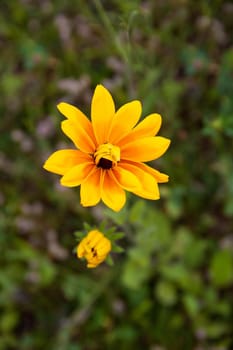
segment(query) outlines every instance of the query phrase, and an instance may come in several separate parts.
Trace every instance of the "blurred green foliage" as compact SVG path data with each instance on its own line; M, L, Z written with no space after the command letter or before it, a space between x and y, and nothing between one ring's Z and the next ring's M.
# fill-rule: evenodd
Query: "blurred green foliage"
M232 153L233 121L233 47L232 43L233 21L232 1L152 0L107 1L59 0L3 0L0 4L0 94L0 180L0 250L1 271L0 278L0 350L54 349L59 350L139 349L160 350L224 350L233 348L233 219L233 170ZM61 117L55 107L59 101L74 103L89 115L91 95L96 84L101 82L110 89L118 106L133 98L143 100L143 113L159 112L163 117L162 135L172 139L171 147L166 155L152 164L157 168L170 175L170 183L161 185L161 200L152 202L129 196L127 206L119 213L114 213L101 206L86 210L79 205L79 190L61 188L57 176L45 172L41 167L44 161L53 150L71 146L60 130ZM127 234L120 242L125 251L121 255L113 253L114 267L103 265L94 270L88 270L72 253L75 242L74 231L82 229L83 222L98 226L107 216L109 227L113 226Z

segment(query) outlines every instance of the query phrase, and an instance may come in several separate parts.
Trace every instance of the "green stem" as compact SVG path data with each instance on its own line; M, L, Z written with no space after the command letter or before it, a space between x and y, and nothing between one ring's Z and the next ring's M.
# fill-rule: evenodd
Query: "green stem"
M120 55L125 63L126 67L126 78L128 85L128 93L130 98L134 98L135 92L134 86L133 85L132 72L130 54L129 39L127 47L124 47L124 46L119 39L109 18L100 0L93 0L100 18L107 31L109 34L111 41L114 43L117 50Z
M52 348L55 350L65 350L67 349L74 330L75 330L87 321L94 309L94 305L97 301L103 294L112 281L116 277L118 270L117 268L113 268L109 273L102 282L96 290L94 290L92 295L89 301L83 308L75 310L63 324L57 333L57 337L55 341L55 346Z
M110 36L110 37L115 44L116 47L119 53L125 62L128 63L128 55L126 51L119 40L111 23L108 16L107 16L105 11L102 5L101 1L97 0L93 0L99 15Z

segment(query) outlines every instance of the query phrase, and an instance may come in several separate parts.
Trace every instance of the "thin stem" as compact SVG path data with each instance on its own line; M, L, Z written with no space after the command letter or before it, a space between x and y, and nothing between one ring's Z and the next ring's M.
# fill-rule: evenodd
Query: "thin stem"
M115 46L119 53L125 63L126 69L126 78L128 86L128 93L130 98L134 98L135 92L133 85L132 73L131 62L130 48L129 45L130 43L128 39L128 43L127 48L122 44L113 27L108 15L107 15L105 10L100 0L93 0L100 18L107 31L109 34L110 38L115 45Z
M94 309L94 305L97 301L103 294L103 293L111 283L114 278L116 277L118 270L116 267L114 270L112 269L99 286L96 290L94 290L91 297L89 301L83 308L75 310L63 324L60 328L57 333L57 337L55 341L55 345L53 349L59 350L63 350L67 349L70 340L72 336L74 330L76 330L83 324L87 321Z
M111 38L115 45L119 53L122 57L125 62L128 63L128 56L126 50L124 49L117 36L109 18L106 14L106 13L102 5L101 1L97 0L93 0L99 15Z

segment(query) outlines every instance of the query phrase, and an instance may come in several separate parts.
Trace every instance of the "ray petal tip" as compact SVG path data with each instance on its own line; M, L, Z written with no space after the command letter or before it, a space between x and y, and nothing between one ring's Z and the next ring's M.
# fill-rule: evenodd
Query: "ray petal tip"
M165 137L161 136L157 136L157 140L158 138L162 143L166 149L167 150L171 143L171 140Z
M47 170L47 161L45 161L42 166L43 169Z
M66 104L65 102L60 102L57 104L57 108L60 112L61 110Z
M98 90L103 90L109 92L107 88L103 85L101 84L97 84L96 89L95 87L95 92Z
M141 112L139 113L141 116L142 110L142 105L141 101L137 100L132 101L134 102L137 107L135 108L139 108L137 109Z
M157 113L154 113L154 115L162 124L162 118L161 114Z

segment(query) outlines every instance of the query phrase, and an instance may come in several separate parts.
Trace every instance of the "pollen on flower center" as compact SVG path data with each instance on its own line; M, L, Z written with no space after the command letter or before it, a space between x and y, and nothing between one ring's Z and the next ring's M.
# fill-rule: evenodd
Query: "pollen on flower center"
M94 158L96 166L105 169L110 169L116 166L118 164L116 163L120 161L120 148L109 143L106 143L99 146L94 154Z

